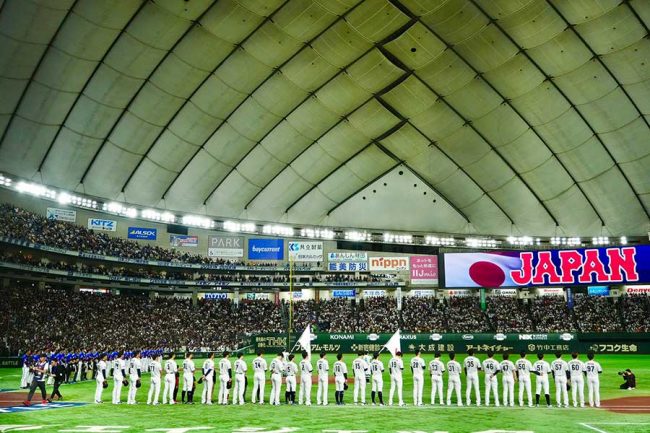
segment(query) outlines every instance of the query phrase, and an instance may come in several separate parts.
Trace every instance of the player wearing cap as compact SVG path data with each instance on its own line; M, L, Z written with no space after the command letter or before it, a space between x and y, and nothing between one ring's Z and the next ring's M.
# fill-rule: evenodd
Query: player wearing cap
M263 353L259 351L256 358L254 359L252 364L254 373L252 403L255 404L259 396L259 404L264 405L265 373L267 369L267 362L263 357Z
M492 391L496 407L500 407L498 393L498 381L497 376L501 371L500 363L493 359L494 353L488 350L487 355L487 359L483 361L482 366L485 373L485 403L488 407L490 403L490 392Z
M200 380L203 384L203 387L201 403L203 404L212 405L212 400L214 381L214 371L215 367L214 362L214 353L210 353L209 357L203 362L202 369L202 376Z
M569 375L569 368L567 362L561 359L562 355L560 351L555 353L557 359L551 363L551 370L554 378L556 393L556 403L558 407L562 407L562 400L563 398L564 407L568 407L568 396L567 383Z
M140 351L135 351L133 358L129 362L129 377L130 381L127 399L127 403L132 405L136 404L136 396L137 390L141 385L141 355Z
M364 357L365 353L360 352L357 357L353 362L354 383L354 387L353 400L355 405L357 405L359 400L359 393L361 393L361 404L365 406L366 400L366 375L369 371L369 366Z
M343 354L339 353L337 356L337 360L334 364L333 368L335 379L335 385L336 389L335 396L337 405L344 405L344 392L347 387L347 378L348 372L347 367L343 360Z
M243 353L239 352L237 356L237 359L234 364L235 377L233 391L233 405L237 404L244 405L244 392L246 379L247 365L243 358Z
M474 355L474 349L470 349L467 351L468 355L464 361L464 371L466 375L466 404L471 406L471 393L472 387L474 388L477 406L481 406L481 400L479 384L478 371L482 369L480 360L472 355Z
M161 373L162 367L160 363L160 356L156 356L156 358L148 363L149 367L150 375L150 386L148 394L147 405L153 404L154 405L158 405L160 391L161 379Z
M440 361L441 353L436 351L434 354L434 358L429 364L429 370L431 377L432 386L431 395L431 404L434 405L435 401L436 394L440 395L439 396L440 405L444 405L443 394L443 372L445 372L445 368L444 364Z
M461 394L461 382L460 378L461 370L461 365L455 359L455 353L450 351L449 356L450 360L447 364L448 378L447 405L451 405L451 396L454 390L456 394L457 404L459 406L463 406Z
M545 396L548 407L551 407L550 399L549 386L549 374L551 370L549 363L544 360L544 353L538 353L537 356L538 360L533 365L533 369L537 372L536 383L536 406L539 406L539 402L542 390Z
M182 403L186 403L185 398L187 394L187 404L193 404L193 391L195 386L194 381L195 364L193 360L193 354L188 352L185 357L182 367L183 373L183 380L182 395L181 399Z
M503 360L500 365L500 369L502 373L503 399L503 405L506 406L510 405L512 408L514 405L514 386L516 379L517 371L515 366L513 362L509 360L509 354L504 352L503 356Z
M411 360L410 365L411 371L413 375L413 404L417 406L423 406L422 399L424 381L424 372L426 368L426 365L424 361L421 357L421 350L417 349L414 356Z
M317 405L328 405L328 378L329 364L326 358L326 352L322 351L320 354L320 358L317 362L318 383L317 392Z
M274 405L280 405L280 399L279 401L282 378L282 373L284 370L284 355L281 351L273 361L272 359L269 369L271 373L271 382L272 386L269 404Z
M225 351L222 358L219 363L219 377L220 383L218 399L218 404L224 405L228 405L228 390L232 382L232 365L229 359L230 352Z
M585 372L584 363L578 359L578 352L572 352L572 359L568 363L568 367L571 381L572 395L573 406L577 407L579 402L580 407L584 407L584 382L583 373Z
M587 379L587 383L589 398L589 403L591 407L600 407L599 379L599 375L602 374L602 369L599 363L594 360L595 353L591 351L587 353L588 361L584 365L584 371Z
M303 359L300 362L300 381L299 400L299 404L302 405L304 400L306 406L311 406L311 398L312 376L313 368L307 351L303 351L301 355Z
M107 354L102 354L99 358L96 369L96 377L95 375L96 382L95 403L98 404L103 403L102 398L103 391L105 383L107 387L107 371Z
M379 358L379 352L375 352L373 355L373 358L370 363L371 381L372 381L371 394L372 404L375 405L375 396L378 395L379 403L382 407L384 405L383 400L383 377L384 367L383 363Z
M516 362L517 371L517 375L519 382L519 405L523 407L524 401L524 391L527 391L528 401L528 406L533 408L531 381L530 374L532 373L536 375L539 374L533 369L533 365L526 358L526 352L522 351L520 354L521 358Z
M171 353L165 364L164 368L165 372L165 381L164 385L162 403L166 405L168 400L170 405L174 405L175 403L173 396L175 385L176 378L176 374L178 370L177 364L175 360L175 354Z
M391 381L391 385L389 393L389 405L393 406L393 399L396 388L397 390L399 406L404 406L402 390L403 385L402 374L404 367L402 358L402 354L400 351L396 351L395 355L389 362L389 373Z

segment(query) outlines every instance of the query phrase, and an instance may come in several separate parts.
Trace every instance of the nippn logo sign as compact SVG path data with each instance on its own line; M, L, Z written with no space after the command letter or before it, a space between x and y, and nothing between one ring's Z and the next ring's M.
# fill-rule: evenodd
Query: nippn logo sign
M409 257L371 257L369 260L370 263L369 268L372 271L396 271L409 270Z

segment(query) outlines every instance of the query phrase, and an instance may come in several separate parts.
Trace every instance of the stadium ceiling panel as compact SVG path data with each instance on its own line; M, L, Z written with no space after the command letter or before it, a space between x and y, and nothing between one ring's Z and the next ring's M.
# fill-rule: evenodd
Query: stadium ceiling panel
M52 186L134 204L227 217L305 224L476 234L561 236L642 235L649 231L650 193L650 3L646 1L474 0L122 0L92 1L5 0L0 6L0 170Z

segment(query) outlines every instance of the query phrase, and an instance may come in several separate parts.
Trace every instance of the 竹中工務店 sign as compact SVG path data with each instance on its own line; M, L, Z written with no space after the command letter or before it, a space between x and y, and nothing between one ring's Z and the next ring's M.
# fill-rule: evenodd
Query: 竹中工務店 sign
M290 241L288 244L289 258L295 261L302 262L323 262L323 242L313 241Z
M240 236L232 236L210 235L208 237L208 257L244 257L244 237Z
M650 244L640 246L591 248L539 251L506 251L483 253L452 253L444 254L444 286L448 288L460 288L483 287L487 288L540 286L595 285L613 283L639 283L650 282Z

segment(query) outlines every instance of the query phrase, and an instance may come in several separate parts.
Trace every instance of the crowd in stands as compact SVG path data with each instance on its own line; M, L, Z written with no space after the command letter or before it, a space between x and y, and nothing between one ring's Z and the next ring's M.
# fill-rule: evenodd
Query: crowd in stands
M486 320L484 314L481 310L476 298L470 297L457 297L455 298L450 298L447 311L448 323L448 332L460 333L471 332L485 332L489 330L489 326Z
M532 299L530 308L535 326L535 330L539 332L549 333L560 332L576 332L576 326L566 302L563 297L558 297L549 296Z
M432 297L406 297L403 299L402 312L403 328L405 332L422 333L434 332L438 333L447 328L447 322L446 307L444 303L439 300Z
M625 326L625 331L630 332L650 332L650 307L647 296L643 295L632 295L630 296L625 296L621 301L621 309Z
M517 333L524 332L530 332L536 328L526 307L521 300L516 298L504 297L488 297L486 301L487 305L486 314L494 330L499 333L504 333L513 332Z
M585 294L576 294L575 297L574 315L576 319L579 330L583 332L594 332L598 333L605 332L620 332L623 330L621 321L615 304L613 299L607 297L589 296Z
M362 300L360 303L357 318L357 325L356 329L360 331L362 330L369 333L394 332L399 328L399 314L396 314L397 308L396 298L390 297L371 297Z

